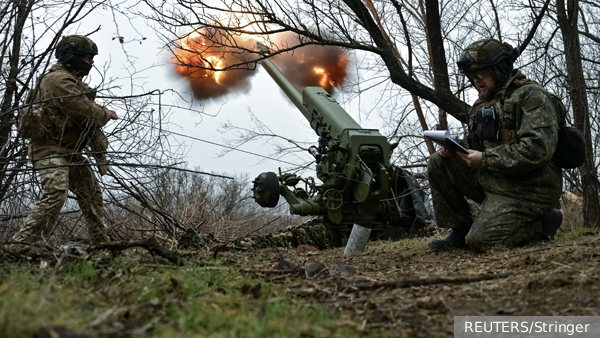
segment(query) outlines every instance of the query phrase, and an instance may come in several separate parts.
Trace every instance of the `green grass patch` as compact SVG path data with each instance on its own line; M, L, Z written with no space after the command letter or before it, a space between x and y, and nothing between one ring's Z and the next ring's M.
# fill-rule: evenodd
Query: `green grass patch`
M73 331L101 337L116 337L136 335L155 337L347 337L361 335L355 326L337 326L339 314L328 306L312 300L298 299L287 296L284 285L269 283L240 272L240 265L231 268L218 262L209 267L191 263L181 268L160 267L141 264L134 256L121 256L110 261L106 259L101 263L83 260L71 262L61 267L53 274L54 267L49 266L43 271L37 266L4 267L0 273L0 337L28 337L43 327L63 326Z

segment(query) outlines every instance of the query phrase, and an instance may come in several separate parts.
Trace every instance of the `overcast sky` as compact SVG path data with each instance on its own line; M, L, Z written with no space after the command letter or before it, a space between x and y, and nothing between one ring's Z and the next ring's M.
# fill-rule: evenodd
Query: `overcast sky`
M162 42L144 20L137 18L129 21L121 14L108 8L97 10L77 27L72 28L67 34L86 34L101 26L99 31L90 36L99 46L99 54L95 59L96 65L101 72L105 67L109 78L120 78L117 82L121 85L120 94L126 95L142 91L174 89L187 98L191 97L187 79L177 76L169 58L169 54L162 49ZM275 133L302 142L317 142L317 137L301 114L263 69L259 67L258 74L251 79L252 85L250 93L234 94L208 101L196 101L191 107L206 114L200 114L192 111L178 110L173 114L169 128L171 131L214 142L224 144L224 139L233 138L233 134L222 134L217 129L224 122L229 121L238 126L249 126L249 111L251 111ZM263 171L277 171L278 167L289 167L289 165L273 160L266 160L256 156L234 151L221 158L216 157L224 148L187 138L176 136L188 145L186 158L191 168L199 166L205 171L248 173L253 177ZM267 156L272 153L272 148L259 142L242 145L242 149ZM102 80L98 72L93 70L86 80L96 87ZM352 103L348 103L346 108L355 119L359 121L357 108L352 111ZM133 82L138 87L132 89L129 76L133 68L140 72L135 74ZM167 96L172 102L185 106L190 105L173 96ZM377 121L371 123L367 121L363 127L370 128L377 128ZM288 162L300 163L294 155L284 158ZM124 37L124 44L119 43L118 36Z
M96 66L102 71L105 67L109 78L119 78L118 82L122 88L114 94L125 95L158 89L174 89L185 97L191 98L188 80L176 75L174 65L170 63L168 53L163 50L162 43L154 30L141 18L131 17L131 20L116 11L106 7L96 11L77 27L73 27L67 34L86 34L101 26L99 31L90 36L99 46L99 54L96 58ZM301 114L260 66L257 75L251 78L252 87L249 93L230 95L209 101L201 102L197 101L190 107L204 113L182 110L174 111L168 130L217 143L223 143L226 138L232 139L233 135L219 133L217 129L224 121L229 121L238 126L249 126L249 111L251 111L275 133L302 142L317 142L317 137ZM177 136L177 140L184 141L187 146L186 159L190 168L199 166L205 171L211 171L233 173L247 173L254 177L264 171L277 171L278 167L290 167L286 164L235 151L220 158L216 157L224 148L187 138ZM361 96L360 100L348 101L343 94L338 92L334 94L346 110L365 128L379 128L386 123L372 113L369 119L364 120L365 112L377 107L379 92L375 89ZM267 156L272 153L272 148L259 142L242 145L242 149ZM98 85L101 80L98 72L92 71L87 80L92 85ZM163 102L170 100L174 103L185 106L190 106L175 96L168 96ZM290 162L300 163L297 157L292 155L283 159ZM125 0L118 6L123 9L131 3ZM138 71L132 81L130 74L134 69ZM119 43L119 36L123 36L124 44ZM136 10L143 10L142 3ZM349 67L352 74L352 60ZM313 171L306 175L314 175Z

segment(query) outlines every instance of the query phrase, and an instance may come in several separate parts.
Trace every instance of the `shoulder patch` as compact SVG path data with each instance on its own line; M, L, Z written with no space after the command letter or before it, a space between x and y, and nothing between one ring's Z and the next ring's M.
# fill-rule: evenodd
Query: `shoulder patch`
M523 111L529 111L535 108L540 106L544 103L542 99L538 97L534 97L534 98L527 100L522 106Z

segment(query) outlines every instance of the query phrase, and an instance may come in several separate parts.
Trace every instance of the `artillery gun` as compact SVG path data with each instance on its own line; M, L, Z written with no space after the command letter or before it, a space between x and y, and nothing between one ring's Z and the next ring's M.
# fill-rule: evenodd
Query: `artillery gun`
M371 229L371 239L398 239L404 234L431 221L432 217L425 206L427 198L413 175L407 171L390 163L391 154L397 144L392 144L376 129L363 129L322 87L306 87L301 95L268 58L259 62L309 122L311 127L319 137L318 144L307 149L316 161L316 176L323 183L318 185L313 177L303 178L293 173L262 172L254 181L252 190L255 201L263 207L274 208L282 195L289 205L290 214L305 216L318 216L318 220L327 226L331 234L330 242L335 246L341 246L350 233L354 223ZM259 51L269 54L268 48L258 44Z

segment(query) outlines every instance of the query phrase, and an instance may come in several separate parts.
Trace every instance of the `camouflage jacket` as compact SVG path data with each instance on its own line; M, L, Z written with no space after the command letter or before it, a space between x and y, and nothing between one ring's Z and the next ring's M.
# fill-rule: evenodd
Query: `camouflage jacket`
M61 64L57 62L41 79L38 91L31 97L34 104L43 106L44 111L42 120L45 128L45 132L43 137L30 140L28 155L31 161L50 155L62 155L81 152L88 143L94 151L105 151L108 144L100 128L108 123L109 117L106 108L94 102L97 92Z
M540 208L539 212L548 211L548 206L556 203L562 191L562 170L553 163L552 159L558 140L558 131L561 114L555 97L538 84L526 78L521 72L516 71L496 93L493 100L485 102L477 100L470 111L470 129L476 123L475 114L484 107L493 105L500 116L501 141L493 142L483 141L483 167L478 173L478 180L485 190L533 203Z

